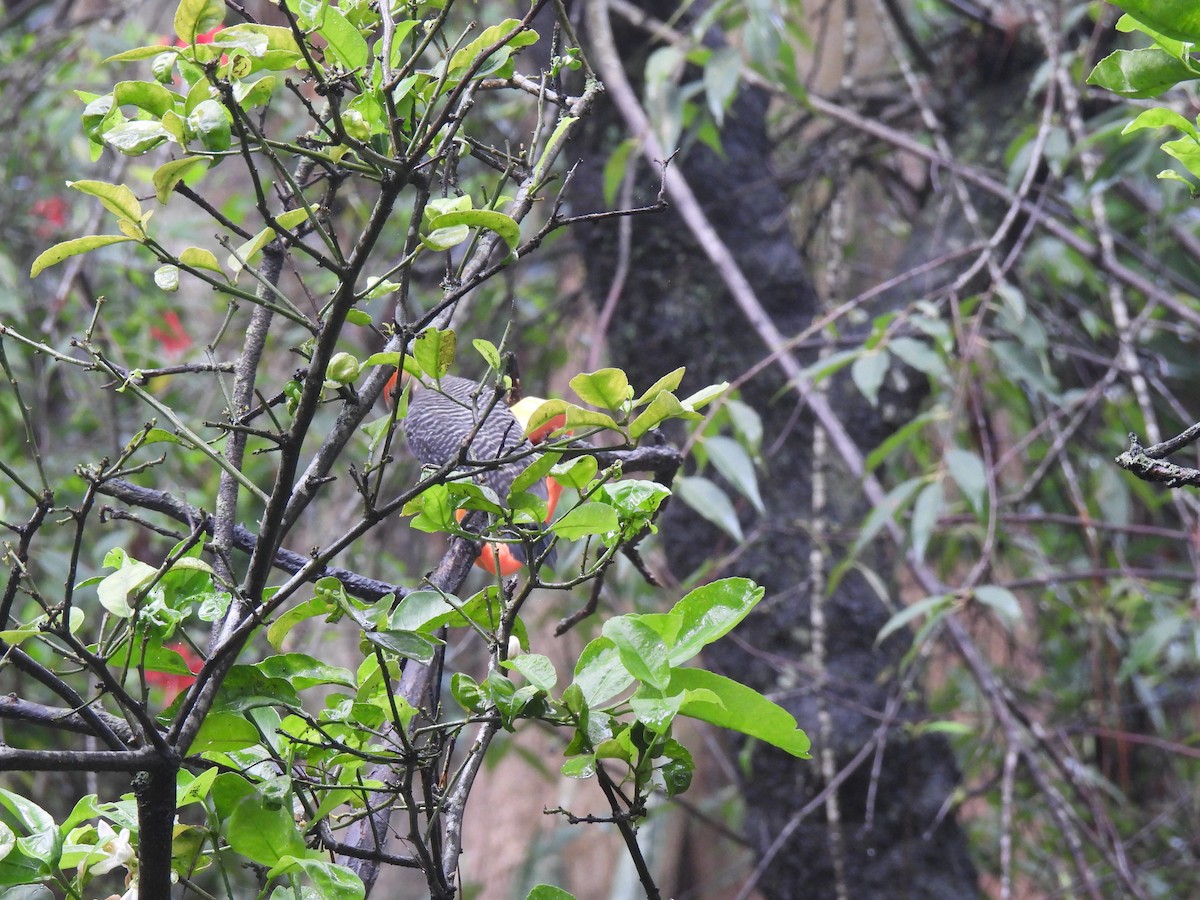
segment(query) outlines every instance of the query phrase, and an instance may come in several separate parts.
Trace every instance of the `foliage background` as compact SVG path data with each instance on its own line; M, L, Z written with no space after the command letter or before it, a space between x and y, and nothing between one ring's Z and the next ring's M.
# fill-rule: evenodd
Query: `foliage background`
M1139 481L1113 464L1132 431L1151 444L1194 421L1197 261L1196 214L1186 186L1154 178L1167 162L1146 132L1122 137L1129 102L1084 84L1092 65L1121 43L1113 9L1085 3L880 3L716 5L700 25L668 6L607 4L621 62L664 147L685 146L677 164L760 297L780 292L767 316L792 350L805 404L770 375L746 380L741 395L766 430L732 408L693 444L692 505L673 504L674 533L651 561L680 583L760 567L787 572L771 609L717 662L809 714L800 721L826 755L781 771L715 738L703 794L656 814L644 837L679 896L731 896L755 883L771 896L871 896L855 873L870 870L877 831L903 795L886 780L884 768L903 760L940 791L939 807L912 828L907 867L877 875L883 884L924 885L958 839L933 842L929 860L910 850L944 823L960 823L983 891L1000 896L1185 896L1196 891L1197 505L1190 494ZM64 90L88 89L99 59L170 28L146 9L65 4L38 10L10 6L1 33L5 191L0 200L0 318L66 346L99 296L134 298L109 337L128 367L194 357L220 323L201 292L161 295L145 262L119 248L30 283L24 273L46 244L88 231L99 211L61 186L84 175L89 153ZM701 377L737 380L778 347L732 309L729 267L677 242L695 222L674 191L671 213L558 238L542 258L473 305L483 334L511 318L529 380L561 394L562 376L606 361L684 363ZM466 858L470 879L500 897L554 877L590 896L563 863L571 829L539 818L540 800L522 817L504 813L557 784L536 765L548 749L535 743L505 755L471 835L487 863ZM31 424L57 480L102 446L117 451L143 422L108 392L5 345L8 361L38 411ZM618 97L580 148L579 209L654 203L659 172L625 144L631 113ZM350 569L422 572L421 541L399 528L372 532L341 561ZM4 776L41 797L96 791L96 775L74 775ZM24 422L8 394L0 404L4 459L25 457ZM821 602L845 578L858 587L859 605L822 623ZM730 436L756 456L756 489L720 456ZM607 590L615 612L642 602L633 573L618 573ZM1158 101L1195 118L1195 93L1186 85ZM110 545L139 546L145 531L114 521ZM104 156L94 176L120 182L129 163ZM771 848L790 866L774 878L753 868ZM647 39L646 14L677 29L665 44ZM66 548L37 560L47 578L62 568ZM512 819L536 821L537 839L512 837ZM219 201L234 219L247 200L231 194ZM621 189L613 171L644 174ZM200 464L174 478L212 478ZM85 556L97 573L107 545ZM178 397L201 408L218 398ZM18 498L2 494L6 521ZM769 232L775 247L748 239Z

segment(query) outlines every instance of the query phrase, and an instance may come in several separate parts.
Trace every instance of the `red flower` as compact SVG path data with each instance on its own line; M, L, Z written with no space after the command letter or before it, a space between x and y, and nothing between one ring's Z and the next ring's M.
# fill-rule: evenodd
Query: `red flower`
M172 309L163 314L162 319L165 328L153 324L149 329L151 336L159 342L164 353L168 357L175 358L180 356L192 346L192 339L183 327L178 314Z
M189 688L195 682L195 675L200 669L204 662L188 644L178 643L165 648L175 651L181 655L192 675L175 674L162 672L147 671L145 676L147 683L153 686L162 688L168 697L174 698L178 693Z
M35 227L35 233L39 238L48 239L67 225L67 219L68 205L60 196L40 199L31 205L30 212L42 221Z

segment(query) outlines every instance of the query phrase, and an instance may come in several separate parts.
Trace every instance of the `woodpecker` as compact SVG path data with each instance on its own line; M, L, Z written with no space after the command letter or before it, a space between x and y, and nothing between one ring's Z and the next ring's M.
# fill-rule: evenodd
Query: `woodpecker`
M435 389L423 386L414 380L403 429L412 453L423 465L441 467L458 458L465 440L479 424L459 467L468 471L475 470L474 481L493 490L501 504L506 504L513 480L537 458L524 434L524 426L506 405L492 402L491 390L461 376L444 375ZM475 563L495 575L499 559L499 574L512 575L527 561L524 544L506 542L486 545ZM528 489L547 503L547 519L553 512L546 483L540 482ZM549 536L545 535L534 544L535 557L541 557L549 543ZM523 454L512 461L488 468L481 467L514 454ZM555 556L552 551L543 561L552 564Z

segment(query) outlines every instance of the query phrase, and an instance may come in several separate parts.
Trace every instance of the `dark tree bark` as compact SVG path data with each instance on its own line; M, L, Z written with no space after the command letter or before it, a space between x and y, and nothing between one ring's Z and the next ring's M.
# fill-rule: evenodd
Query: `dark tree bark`
M850 573L825 604L825 685L813 677L810 555L813 422L777 367L768 367L742 387L742 396L764 419L764 447L773 449L760 476L768 516L760 523L748 509L742 517L745 530L756 534L728 573L749 576L767 588L766 598L752 617L708 656L708 664L766 693L790 709L814 740L814 759L805 761L756 747L742 788L747 807L746 834L760 854L767 852L793 817L825 787L818 762L818 696L822 689L831 720L832 747L839 771L872 741L900 687L894 678L909 638L897 634L877 647L874 639L891 614L864 579ZM770 898L838 896L839 877L849 897L965 899L979 890L964 835L947 806L960 778L949 745L939 736L912 737L903 726L922 712L918 704L895 701L885 735L875 784L870 752L837 788L840 827L832 828L821 805L794 828L758 884ZM764 349L678 214L634 218L628 279L608 334L611 357L640 386L680 364L688 367L686 389L738 376L764 358ZM675 159L775 324L784 335L796 334L821 311L806 265L788 230L785 194L772 175L765 97L744 91L721 134L724 158L697 144ZM680 578L734 548L723 535L676 502L663 529L669 565ZM916 398L895 398L887 419L851 391L835 386L833 399L863 451L872 449L912 412ZM590 294L601 301L609 290L618 253L616 226L604 224L580 232ZM621 132L618 113L607 103L591 124L595 149L589 173L578 179L571 198L583 209L603 207L599 173L608 137ZM833 459L830 470L828 518L835 532L857 526L868 512L859 489ZM646 38L631 32L623 36L625 71L640 74ZM652 200L658 182L648 172L634 205ZM833 544L825 556L827 569L843 558L846 547ZM878 572L889 572L888 560L867 560ZM835 846L840 842L842 865L834 869Z

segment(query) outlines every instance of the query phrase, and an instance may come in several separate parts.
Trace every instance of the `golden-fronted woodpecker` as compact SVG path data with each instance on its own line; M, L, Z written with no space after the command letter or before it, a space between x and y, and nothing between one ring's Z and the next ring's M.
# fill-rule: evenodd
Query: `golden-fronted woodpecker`
M492 490L501 504L506 504L514 479L537 458L524 434L524 425L503 402L495 403L492 388L458 376L444 375L435 387L426 387L414 381L403 429L413 454L423 465L441 467L459 458L465 441L471 437L458 468L473 473L474 481ZM526 546L519 542L497 542L485 545L476 563L493 574L511 575L527 562ZM528 489L547 503L547 520L553 511L546 482L538 482ZM549 543L549 535L544 535L533 544L534 558L541 558ZM555 556L552 549L542 562L552 564Z

